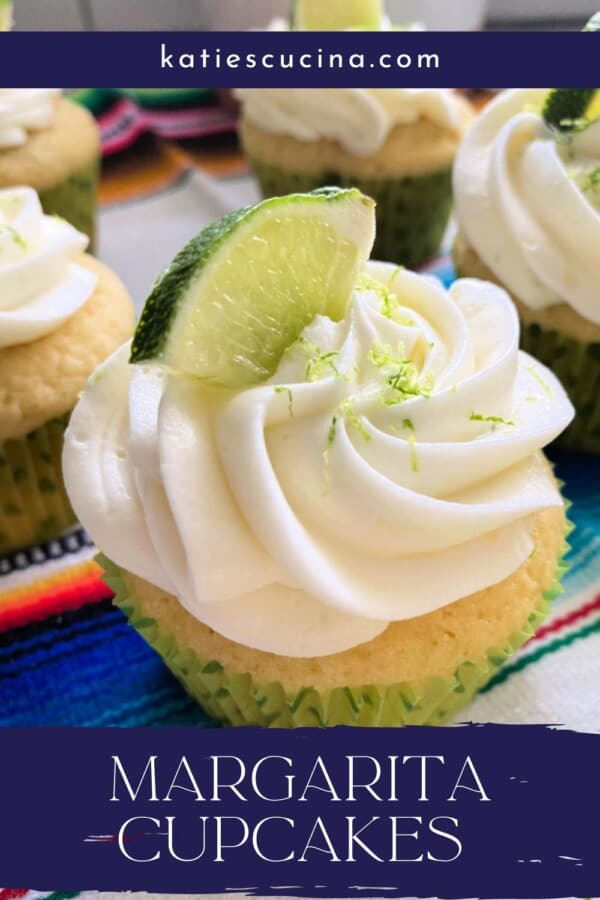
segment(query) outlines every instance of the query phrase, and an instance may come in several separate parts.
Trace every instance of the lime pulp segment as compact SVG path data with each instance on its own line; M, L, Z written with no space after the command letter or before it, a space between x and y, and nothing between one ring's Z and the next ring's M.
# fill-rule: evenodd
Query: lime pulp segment
M221 219L189 243L159 278L147 302L134 337L131 362L158 359L173 370L233 388L264 381L275 371L283 353L318 313L336 320L342 319L358 272L368 257L374 238L374 203L356 190L327 189L309 194L274 198Z

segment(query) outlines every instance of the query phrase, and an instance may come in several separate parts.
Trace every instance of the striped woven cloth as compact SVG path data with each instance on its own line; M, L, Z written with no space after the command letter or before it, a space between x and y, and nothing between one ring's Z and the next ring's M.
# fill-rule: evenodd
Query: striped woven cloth
M0 900L72 900L76 898L83 900L128 900L217 900L218 897L222 900L226 897L230 900L245 900L246 895L231 893L224 895L172 894L153 894L141 892L126 893L90 892L38 892L23 890L0 890ZM576 900L576 898L565 898L565 900ZM594 900L594 898L588 898L588 900Z
M110 592L102 582L89 539L79 527L59 540L0 560L0 725L41 725L124 726L170 724L214 725L190 700L159 659L112 606ZM139 309L157 272L189 238L216 217L256 199L257 194L230 127L197 136L172 139L146 128L128 148L114 154L112 128L107 125L105 133L107 151L103 172L100 256L126 280ZM510 661L462 715L463 720L504 722L559 723L579 730L600 731L600 487L598 460L552 452L559 476L566 484L565 493L573 503L570 514L575 526L564 593L555 603L550 618L525 648ZM448 282L454 274L446 256L427 267ZM122 95L103 106L100 115L115 115L115 103L139 104L139 99Z

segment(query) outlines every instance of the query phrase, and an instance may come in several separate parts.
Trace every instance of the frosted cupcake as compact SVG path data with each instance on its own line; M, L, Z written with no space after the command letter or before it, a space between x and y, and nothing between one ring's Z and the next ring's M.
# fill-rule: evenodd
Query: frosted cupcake
M351 88L343 89L240 89L235 93L242 106L240 133L242 144L265 198L297 191L310 191L326 185L355 186L377 201L377 233L374 257L413 267L429 261L440 248L452 207L451 170L458 146L473 112L468 101L453 90L438 88L401 88L385 89ZM341 29L389 30L391 26L379 2L325 4L323 2L296 3L291 21L296 29ZM273 26L278 32L289 26L279 19Z
M75 520L62 482L61 461L63 434L71 411L90 373L132 333L133 309L125 288L107 268L84 253L88 239L63 220L43 214L36 192L26 187L0 191L0 557L19 548L54 537Z
M577 410L577 417L561 440L568 446L600 453L600 131L600 107L594 111L594 91L555 92L548 100L548 92L537 90L516 90L503 93L485 109L469 130L455 164L454 185L459 233L454 250L458 273L496 281L510 291L521 318L522 347L551 367L563 382Z
M99 131L91 114L81 106L62 97L60 91L53 89L0 89L0 189L24 185L31 186L38 194L45 212L61 216L93 240L95 228L100 154Z
M183 249L154 286L131 346L125 345L93 375L70 423L65 442L65 478L75 511L105 556L101 559L119 606L208 713L225 723L284 726L349 724L388 725L439 723L451 717L534 630L558 587L566 528L564 505L552 472L540 450L572 420L572 407L555 376L518 350L518 319L507 294L495 286L472 280L458 281L448 293L437 281L388 264L365 262L374 238L373 204L357 191L333 191L270 200L214 224Z

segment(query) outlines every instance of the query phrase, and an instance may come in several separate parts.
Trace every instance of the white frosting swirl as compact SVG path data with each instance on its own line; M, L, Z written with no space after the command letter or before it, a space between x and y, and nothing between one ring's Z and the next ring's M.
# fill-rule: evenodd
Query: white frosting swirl
M370 262L341 323L318 316L283 359L275 376L268 383L236 393L213 391L190 379L169 375L156 365L128 366L128 345L121 349L95 375L74 414L66 437L64 463L66 482L74 508L97 544L117 563L179 597L182 605L207 626L241 644L294 657L328 655L373 639L392 621L419 616L502 580L518 568L532 551L532 516L540 510L561 505L561 497L538 450L564 430L574 412L556 377L518 350L518 322L513 305L503 290L477 280L460 280L447 292L435 279Z
M41 89L0 89L0 150L21 146L27 142L28 133L43 130L51 126L55 118L58 99L60 95L60 90L48 88Z
M361 157L367 157L378 151L396 126L413 124L423 117L444 128L458 132L464 120L464 107L453 90L441 88L399 88L377 89L358 88L302 89L248 89L238 89L236 93L249 120L268 132L288 135L303 141L311 141L323 138L337 141L349 152Z
M96 275L72 261L86 249L89 240L64 220L44 215L37 194L30 188L13 188L0 191L0 348L31 342L57 329L89 299L96 284Z
M456 215L462 232L484 262L517 298L533 309L540 309L565 302L587 320L600 324L600 168L600 119L575 136L562 136L546 127L540 113L547 92L539 90L513 90L504 93L491 103L471 126L458 153L454 174Z

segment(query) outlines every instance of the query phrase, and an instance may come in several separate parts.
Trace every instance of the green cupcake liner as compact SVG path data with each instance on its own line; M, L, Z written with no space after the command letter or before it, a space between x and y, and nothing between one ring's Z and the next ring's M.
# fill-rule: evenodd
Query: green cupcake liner
M341 687L322 693L310 686L290 692L280 683L259 684L248 674L229 671L218 660L200 658L195 651L178 644L174 636L161 628L155 619L147 616L139 600L131 596L119 567L100 554L96 559L105 571L104 579L115 594L114 602L126 615L130 623L160 656L187 691L211 717L226 725L235 726L249 725L284 728L347 725L375 727L392 727L408 725L441 725L450 720L491 678L502 664L518 649L531 638L548 613L551 603L562 591L560 581L566 569L561 555L553 583L521 629L515 632L501 645L490 649L483 663L464 662L451 677L430 678L388 686L368 685ZM565 542L563 556L569 546Z
M546 330L534 323L527 325L522 323L521 336L521 345L523 349L552 369L562 383L576 410L576 416L573 422L557 441L560 446L593 454L600 454L600 342L590 343L582 343L555 331Z
M376 201L377 231L372 257L413 268L427 262L439 251L449 220L452 204L452 178L450 169L424 175L393 178L362 178L331 172L314 175L286 172L252 157L250 161L264 197L268 197L297 192L308 192L324 186L356 187Z
M71 508L63 483L61 461L64 433L68 423L68 417L52 420L21 439L8 440L0 444L0 556L56 537L76 520Z
M59 184L39 193L40 201L45 212L50 215L58 215L65 219L80 231L88 235L90 239L90 249L93 249L96 230L96 214L98 202L98 190L100 170L100 161L96 158L78 171L74 172Z

